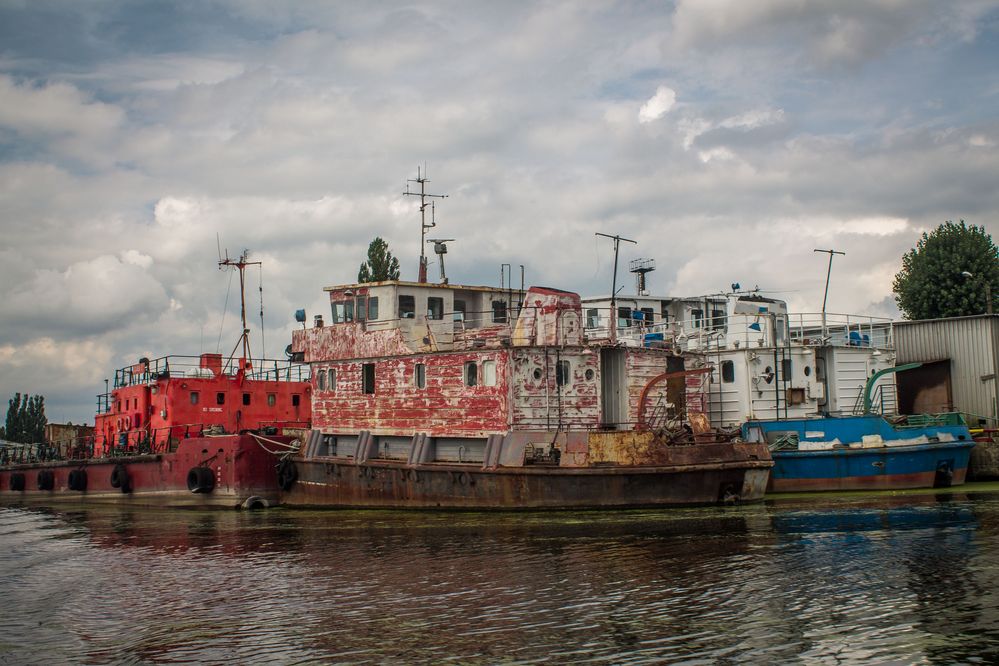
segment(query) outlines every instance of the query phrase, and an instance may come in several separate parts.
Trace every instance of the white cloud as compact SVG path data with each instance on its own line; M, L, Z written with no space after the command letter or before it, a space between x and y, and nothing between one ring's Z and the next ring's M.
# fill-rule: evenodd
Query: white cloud
M660 119L673 108L676 102L676 94L674 90L665 86L659 86L655 94L646 103L642 105L639 111L639 121L642 123L648 123Z

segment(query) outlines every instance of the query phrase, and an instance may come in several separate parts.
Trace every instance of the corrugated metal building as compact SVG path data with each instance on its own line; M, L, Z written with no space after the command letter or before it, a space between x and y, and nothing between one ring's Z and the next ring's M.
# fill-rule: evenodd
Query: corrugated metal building
M966 413L970 425L987 424L994 427L999 421L996 396L997 350L999 346L999 315L978 315L968 317L898 322L894 324L897 364L921 362L924 366L898 374L898 395L900 411L904 413L935 412L954 410Z

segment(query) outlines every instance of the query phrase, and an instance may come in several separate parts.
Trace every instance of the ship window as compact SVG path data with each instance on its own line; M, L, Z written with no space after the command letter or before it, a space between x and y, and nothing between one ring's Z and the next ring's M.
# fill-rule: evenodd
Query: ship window
M426 366L422 363L416 363L414 370L414 383L417 388L422 389L426 387Z
M691 309L691 317L694 328L701 328L703 325L704 311L700 309Z
M368 300L368 320L377 320L379 315L378 310L378 297L370 297Z
M358 321L363 321L366 319L367 311L367 300L366 296L358 296L356 299L356 309L357 317Z
M320 391L324 391L326 388L326 373L321 370L317 375L317 389Z
M371 363L364 363L362 369L362 389L364 394L375 394L375 364Z
M592 368L585 370L585 380L590 381L594 379L595 374L594 370Z
M725 325L725 310L712 309L712 319L711 326L712 330L720 330L724 329Z
M647 308L641 308L641 312L643 313L645 322L650 325L654 323L654 309L646 307Z
M541 379L543 375L542 370L539 368L535 368L533 372L533 376L535 380L541 380Z
M782 375L782 379L786 381L791 379L792 373L792 361L789 357L785 359L782 359L781 371Z
M193 405L197 405L199 402L199 392L193 390L190 394L190 403Z
M632 325L631 316L631 307L618 307L618 328L630 327Z
M721 374L723 383L730 383L734 382L734 362L730 360L726 360L721 362Z
M803 370L804 375L807 377L811 375L811 370L810 366L805 366Z
M466 362L464 365L464 371L465 385L471 387L477 385L478 381L477 370L477 366L475 362Z
M415 298L411 295L399 295L398 299L399 315L399 319L414 318L415 316Z
M243 393L242 396L242 405L247 406L251 404L251 394L249 393Z
M297 407L300 405L300 395L298 394L293 394L292 397L292 406Z
M331 323L336 324L345 322L345 303L341 301L337 302L332 302L331 305L332 312L331 317Z
M570 382L571 374L571 368L569 360L561 360L556 363L556 382L558 386L565 386Z
M346 322L352 322L354 319L354 304L353 300L349 300L344 302L344 313L345 311L344 320Z
M507 323L507 306L506 302L502 300L492 301L492 321L495 323Z
M482 384L485 386L496 386L496 362L492 360L487 360L482 362Z
M267 394L267 404L270 408L271 407L275 406L276 402L276 394L272 393Z
M453 307L454 307L453 320L456 321L465 321L466 304L464 300L459 300L455 299Z
M327 372L328 384L328 388L331 392L336 390L336 370L333 368L329 368Z
M598 320L599 311L595 308L587 309L586 315L587 319L587 328L593 329L597 328L598 324Z
M225 397L226 397L224 392L218 392L216 395L216 403L220 405L225 404Z
M439 320L443 319L444 303L444 299L440 297L429 297L428 300L427 310L429 319L434 320Z

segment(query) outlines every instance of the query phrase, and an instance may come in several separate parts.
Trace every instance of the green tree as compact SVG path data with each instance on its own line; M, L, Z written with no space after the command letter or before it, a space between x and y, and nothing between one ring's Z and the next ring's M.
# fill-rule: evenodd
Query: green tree
M962 220L958 223L947 221L928 234L924 232L915 247L902 257L902 269L895 277L893 287L897 304L904 317L912 320L975 315L987 312L986 294L990 292L994 301L999 285L999 251L984 227L967 224Z
M400 269L399 262L388 249L387 243L381 237L376 237L369 245L367 256L367 261L360 265L358 276L358 283L375 282L399 279Z
M31 396L27 394L16 393L9 401L5 424L3 428L3 438L11 442L38 443L44 441L44 431L47 421L44 411L44 396Z

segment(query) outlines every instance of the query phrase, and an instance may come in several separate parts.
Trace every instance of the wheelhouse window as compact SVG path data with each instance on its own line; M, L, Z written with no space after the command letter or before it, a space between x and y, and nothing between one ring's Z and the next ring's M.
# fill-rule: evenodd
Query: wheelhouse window
M496 362L492 360L487 360L482 362L482 384L485 386L496 386Z
M377 320L379 316L378 305L378 297L368 297L368 312L367 317L369 321Z
M367 300L366 296L358 296L356 299L356 313L358 321L363 321L366 319L367 311Z
M331 303L332 309L332 323L342 323L354 321L354 300L346 300L344 301L336 301Z
M366 394L375 394L375 363L366 363L362 365L362 391Z
M618 307L618 328L630 327L632 324L632 311L630 307Z
M477 366L475 362L466 362L464 365L464 375L465 385L470 387L478 385L478 377Z
M723 383L730 383L734 382L734 362L730 360L726 360L721 362L721 377Z
M599 310L595 308L591 308L586 310L586 320L587 322L586 327L592 329L598 328L599 316Z
M639 311L643 313L643 318L646 324L651 325L654 323L654 317L655 317L653 308L644 307Z
M691 309L691 317L694 328L703 328L704 310L697 308L699 309Z
M411 295L399 295L398 299L399 319L415 318L415 297Z
M424 389L426 386L426 366L422 363L416 363L414 370L414 383L417 389Z
M457 299L453 301L454 305L453 304L454 309L453 318L454 321L464 321L466 317L465 318L466 308L466 302L463 300L459 300Z
M428 318L432 320L439 320L443 319L444 307L444 299L441 297L429 297L427 306Z
M492 321L495 323L507 323L507 302L502 300L491 301L492 309Z
M713 309L711 313L712 318L711 325L712 330L724 330L726 317L725 310Z
M559 386L564 386L570 383L571 375L571 366L569 360L561 360L556 363L556 384Z

